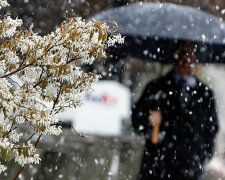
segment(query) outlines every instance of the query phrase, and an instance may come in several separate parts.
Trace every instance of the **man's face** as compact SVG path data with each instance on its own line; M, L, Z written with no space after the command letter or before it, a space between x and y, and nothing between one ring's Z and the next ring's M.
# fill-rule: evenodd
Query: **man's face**
M188 44L181 47L183 48L178 54L178 58L176 64L176 68L186 71L190 73L193 72L195 65L196 61L196 57L194 53L195 47L194 45Z

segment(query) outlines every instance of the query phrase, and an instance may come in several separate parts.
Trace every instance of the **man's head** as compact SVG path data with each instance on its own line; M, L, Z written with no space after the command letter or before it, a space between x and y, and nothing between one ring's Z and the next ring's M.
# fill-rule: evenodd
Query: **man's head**
M183 77L184 77L194 72L195 70L196 57L195 54L196 50L196 46L192 43L182 43L178 50L176 51L175 56L175 68L178 73Z

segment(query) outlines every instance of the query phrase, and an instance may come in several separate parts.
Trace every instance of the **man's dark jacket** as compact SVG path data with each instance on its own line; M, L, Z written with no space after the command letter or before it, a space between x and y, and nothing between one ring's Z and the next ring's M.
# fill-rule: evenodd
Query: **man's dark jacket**
M182 78L176 78L174 69L165 76L153 81L148 84L139 100L134 106L132 113L132 122L134 129L138 132L142 132L145 134L146 140L145 150L140 175L140 179L144 180L165 179L179 180L188 179L197 180L202 172L202 166L212 155L215 136L218 130L218 126L213 94L209 87L208 87L198 80L195 76L191 76L189 83L182 81ZM153 145L151 142L151 138L152 130L149 124L148 117L151 111L161 109L162 118L162 122L160 126L160 136L161 142L157 145Z

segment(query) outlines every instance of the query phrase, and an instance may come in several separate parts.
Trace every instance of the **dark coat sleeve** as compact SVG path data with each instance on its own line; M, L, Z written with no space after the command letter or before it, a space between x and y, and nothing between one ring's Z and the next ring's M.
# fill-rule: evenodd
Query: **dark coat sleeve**
M149 127L150 129L148 118L151 111L156 110L158 109L158 105L157 98L156 94L158 90L158 86L155 80L146 86L139 100L133 105L132 114L132 125L136 133L144 132L144 134Z
M206 102L206 112L207 116L205 120L204 135L204 142L205 140L204 147L205 145L204 157L203 162L206 161L207 161L212 157L213 153L214 146L215 142L215 137L217 133L219 128L217 114L215 106L214 97L212 91L209 91L208 102L207 104Z

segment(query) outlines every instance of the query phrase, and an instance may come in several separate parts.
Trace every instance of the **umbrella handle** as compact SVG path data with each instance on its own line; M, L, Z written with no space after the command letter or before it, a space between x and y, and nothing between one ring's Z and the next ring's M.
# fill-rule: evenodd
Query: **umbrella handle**
M155 124L153 127L152 136L152 143L154 144L158 144L159 142L158 136L159 132L160 126L159 124Z

